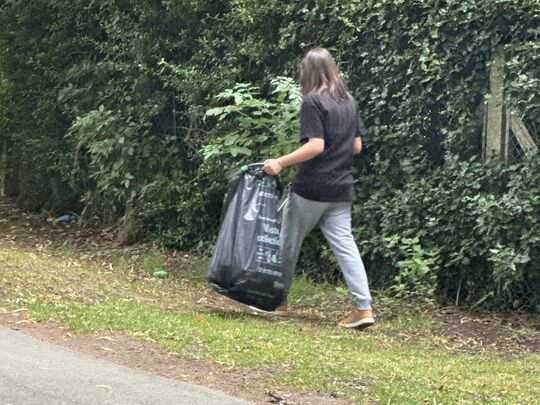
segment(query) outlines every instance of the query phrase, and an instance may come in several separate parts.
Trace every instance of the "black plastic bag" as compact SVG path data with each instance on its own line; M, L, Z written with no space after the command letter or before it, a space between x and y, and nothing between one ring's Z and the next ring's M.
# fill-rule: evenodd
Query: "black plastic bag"
M243 167L230 181L225 204L225 211L209 268L208 280L216 291L240 302L262 309L271 311L281 304L284 297L282 265L280 247L280 219L278 213L278 202L280 198L281 186L277 177L267 175L262 169L262 163Z

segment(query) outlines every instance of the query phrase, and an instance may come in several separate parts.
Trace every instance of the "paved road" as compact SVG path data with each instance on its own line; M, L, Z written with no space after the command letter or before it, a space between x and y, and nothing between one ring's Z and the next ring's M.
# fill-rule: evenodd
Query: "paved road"
M178 381L158 377L68 350L62 347L42 342L26 335L0 326L0 405L75 405L134 405L138 404L195 405L248 405L248 402L228 396L220 392Z

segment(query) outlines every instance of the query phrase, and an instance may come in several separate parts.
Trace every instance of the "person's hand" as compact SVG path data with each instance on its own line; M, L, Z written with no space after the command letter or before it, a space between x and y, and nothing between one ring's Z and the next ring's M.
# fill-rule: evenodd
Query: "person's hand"
M277 175L283 168L279 158L277 159L271 159L265 160L264 165L264 170L267 174L272 175Z

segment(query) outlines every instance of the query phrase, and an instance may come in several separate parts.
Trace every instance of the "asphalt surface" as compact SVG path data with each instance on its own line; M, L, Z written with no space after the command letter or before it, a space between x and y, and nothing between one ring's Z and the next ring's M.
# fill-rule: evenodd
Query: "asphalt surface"
M78 353L59 346L40 341L31 337L0 326L0 405L74 405L112 405L161 404L174 405L178 404L203 405L247 405L249 402L228 396L220 392L180 381L162 378Z

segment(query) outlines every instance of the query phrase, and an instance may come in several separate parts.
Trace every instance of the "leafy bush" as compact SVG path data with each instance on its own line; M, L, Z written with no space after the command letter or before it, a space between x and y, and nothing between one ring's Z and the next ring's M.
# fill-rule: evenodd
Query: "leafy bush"
M422 2L381 0L262 2L253 0L180 2L132 0L89 2L81 0L4 0L0 5L0 136L9 139L9 192L37 209L70 205L104 221L115 221L129 211L149 234L169 246L192 248L209 246L217 230L226 175L241 162L260 160L286 151L296 143L298 89L291 79L276 79L296 76L298 59L312 46L326 46L334 54L369 127L365 153L354 162L358 183L353 225L373 286L392 285L404 258L388 247L387 238L397 234L401 240L417 238L425 252L438 251L437 297L487 307L539 310L540 217L538 187L540 167L536 158L510 166L481 163L482 101L489 98L489 63L494 48L503 44L507 57L507 104L533 127L540 128L539 64L540 2L522 0L431 0ZM324 279L337 276L336 264L318 236L314 234L306 243L301 267Z
M452 302L458 301L492 307L528 308L535 309L540 304L539 275L537 262L540 258L538 248L540 225L540 194L537 187L532 186L533 182L540 180L540 160L536 158L508 168L497 162L489 165L478 162L465 162L449 161L446 165L420 181L412 182L393 194L373 195L362 208L362 215L354 226L358 241L367 241L365 247L370 253L372 263L381 256L388 258L386 263L396 263L400 260L388 249L386 239L395 235L408 238L418 237L420 244L427 249L438 251L440 267L437 273L437 285L438 295ZM385 270L396 275L396 269L391 267Z
M428 303L432 303L435 295L438 253L436 250L425 251L420 244L418 237L412 238L401 238L397 235L387 239L388 245L388 249L391 250L397 247L403 258L396 263L400 271L395 277L391 290L397 298L416 299Z
M225 90L215 98L220 101L233 101L233 103L209 109L205 114L210 117L214 116L218 118L218 122L210 134L210 140L203 148L203 156L208 161L218 161L231 163L260 161L271 157L275 157L288 153L293 150L298 143L299 119L299 114L301 95L300 89L293 79L285 77L279 77L270 81L269 97L265 98L260 97L260 88L246 84L237 84L233 89Z

